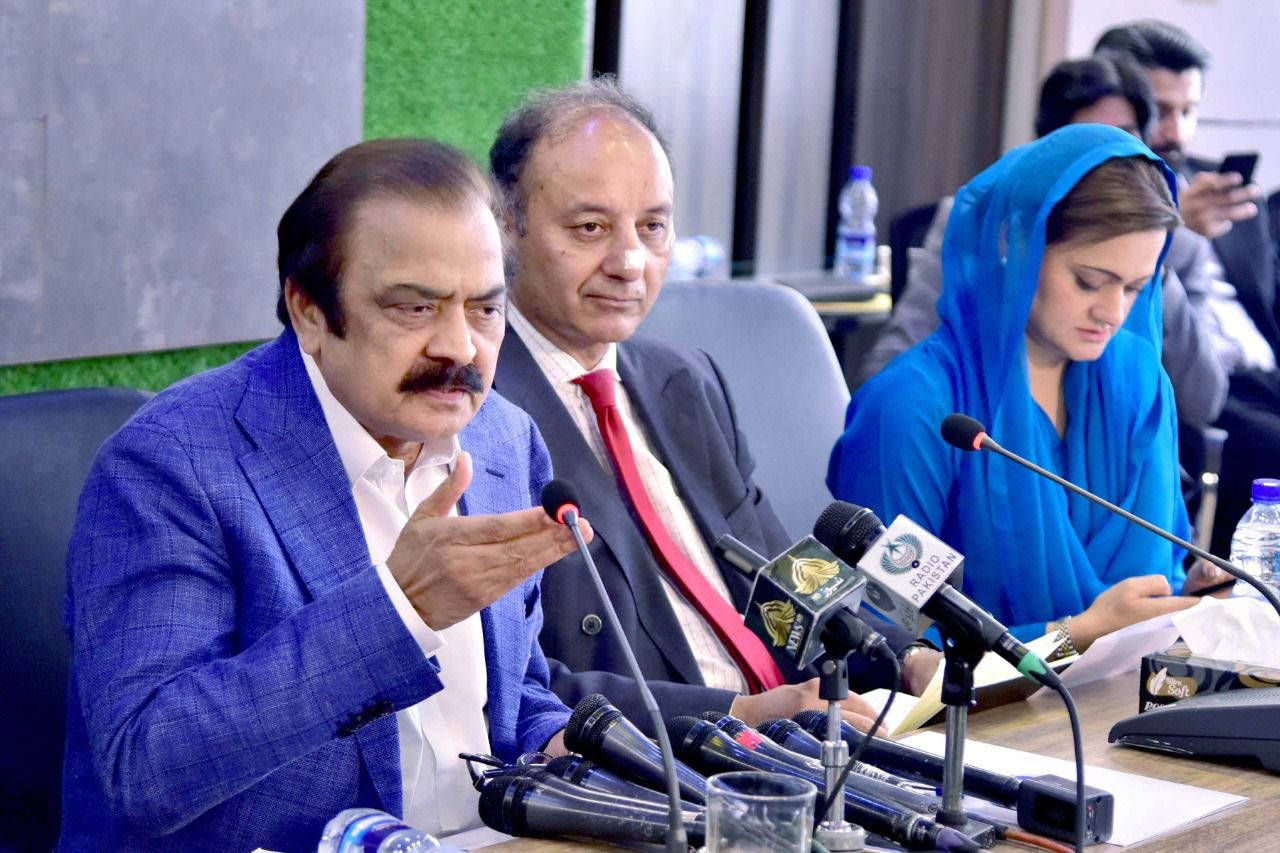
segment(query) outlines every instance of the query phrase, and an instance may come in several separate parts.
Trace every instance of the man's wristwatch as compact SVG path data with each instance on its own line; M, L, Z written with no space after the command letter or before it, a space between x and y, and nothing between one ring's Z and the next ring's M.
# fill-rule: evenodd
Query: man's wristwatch
M898 654L898 659L900 671L900 679L901 685L904 689L908 686L906 682L907 672L907 664L910 659L918 654L928 651L937 651L936 647L927 640L919 639L905 646Z

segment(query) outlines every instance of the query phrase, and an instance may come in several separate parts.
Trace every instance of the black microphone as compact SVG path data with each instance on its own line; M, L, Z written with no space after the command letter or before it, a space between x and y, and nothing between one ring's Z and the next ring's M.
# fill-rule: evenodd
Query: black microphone
M570 754L556 757L543 765L548 773L559 777L570 783L589 790L652 803L665 809L669 803L666 794L629 780L582 756ZM693 803L682 801L682 810L687 811L697 811L700 807Z
M869 657L880 655L895 656L884 637L870 627L856 614L864 586L856 570L821 546L813 537L806 537L773 560L769 560L729 534L721 534L714 543L715 550L728 562L754 580L746 610L745 623L763 642L776 659L802 669L810 665L824 652L842 658L854 653Z
M498 775L486 782L480 794L478 810L482 821L491 828L514 836L539 837L580 836L613 842L660 844L670 835L666 810L639 803L629 804L590 796L590 792L565 784L570 790L527 775ZM701 815L682 815L677 811L677 818L689 840L696 847L705 843L705 821Z
M663 723L661 712L647 684L588 548L578 528L579 511L573 487L564 480L554 479L545 485L541 497L541 503L545 512L556 521L568 527L583 558L600 600L607 619L621 649L632 677L635 681L643 703L656 733L664 779L669 800L669 832L666 842L668 853L683 853L687 847L684 826L678 816L681 794L674 758Z
M782 718L773 718L762 723L756 730L761 735L773 741L784 749L807 758L820 761L822 740L805 730L793 720ZM901 777L869 764L859 761L855 764L852 772L879 781L899 786L908 786L912 784L920 784L922 780ZM822 737L826 738L824 728Z
M563 732L566 747L630 779L645 784L667 787L668 773L664 758L658 747L600 694L593 694L580 700ZM702 775L671 757L678 792L677 805L681 797L696 804L706 804L706 780ZM661 734L666 735L665 725Z
M894 567L894 573L886 570L887 555L876 560L869 552L873 546L881 546L884 554L899 545L900 540L911 540L902 550L920 550L922 546L917 536L900 536L886 543L886 531L879 519L868 509L842 501L833 501L823 512L814 526L814 536L838 555L856 561L860 569L884 586L901 585L906 577L900 570L936 576L937 572L919 558L902 567ZM919 611L937 623L941 629L982 643L984 648L995 652L1029 678L1052 687L1061 686L1060 678L1043 660L1010 634L1007 628L989 613L949 584L941 583L918 607ZM912 603L904 599L897 599L899 606L890 612L890 616L905 627L914 623L915 614L903 607Z
M975 419L961 413L954 413L944 418L940 429L943 440L962 451L990 450L1013 461L1108 510L1223 570L1237 579L1245 582L1257 589L1280 615L1280 599L1265 583L1237 566L1163 529L1010 451L1000 445L986 433L985 426Z
M963 784L966 793L1017 811L1019 825L1026 829L1066 841L1075 841L1076 782L1052 775L1018 778L967 765L963 769ZM906 778L934 785L942 785L945 762L943 757L890 740L871 736L863 755L881 767ZM1088 820L1088 837L1102 841L1110 837L1114 811L1114 797L1108 792L1086 785L1084 807ZM826 737L827 715L807 709L795 715L794 723L814 737ZM857 750L867 736L842 720L841 735L851 750ZM786 729L771 721L761 729L771 735Z
M682 758L708 773L744 770L761 770L804 778L821 788L823 781L820 765L815 771L807 771L797 766L748 749L735 742L709 722L692 717L677 717L667 722L675 749ZM848 818L866 829L912 849L978 852L981 848L969 838L949 827L944 827L909 808L883 801L856 788L846 787L845 799Z

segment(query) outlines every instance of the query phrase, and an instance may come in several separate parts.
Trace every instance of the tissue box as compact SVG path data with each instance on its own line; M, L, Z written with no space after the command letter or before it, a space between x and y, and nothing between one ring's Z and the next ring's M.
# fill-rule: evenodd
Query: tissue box
M1280 686L1280 670L1269 667L1234 661L1228 661L1193 655L1185 644L1179 643L1162 652L1154 652L1143 657L1141 662L1139 690L1139 713L1200 694L1241 689L1275 687Z

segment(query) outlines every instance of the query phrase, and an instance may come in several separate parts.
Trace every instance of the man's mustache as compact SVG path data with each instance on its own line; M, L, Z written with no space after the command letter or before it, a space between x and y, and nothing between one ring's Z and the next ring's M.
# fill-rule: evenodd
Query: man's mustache
M433 390L462 390L475 394L481 393L484 389L482 373L473 363L464 365L446 361L430 361L406 374L398 386L398 391L402 393L415 393Z

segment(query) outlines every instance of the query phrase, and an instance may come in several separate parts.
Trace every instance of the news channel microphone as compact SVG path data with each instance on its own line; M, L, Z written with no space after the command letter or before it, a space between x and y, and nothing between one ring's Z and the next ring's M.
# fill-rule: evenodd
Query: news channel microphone
M564 480L554 479L544 487L541 497L541 506L552 519L568 527L583 558L600 600L611 630L623 652L629 672L635 681L657 737L660 761L669 801L669 833L666 839L667 853L682 853L687 847L684 825L677 816L682 793L674 758L659 708L648 686L588 548L578 528L579 510L575 493L571 485Z
M761 639L777 660L805 669L824 653L840 658L856 653L868 657L893 654L884 637L869 627L856 613L861 601L865 582L856 570L809 535L770 561L729 534L723 534L716 540L715 549L727 562L754 579L744 616L745 625Z
M682 758L707 773L746 770L774 772L806 779L821 788L823 781L820 765L813 773L746 748L732 740L717 727L707 721L685 716L672 718L668 725L675 749ZM876 833L910 849L978 852L980 846L955 829L941 826L914 810L853 788L847 788L845 798L846 816L870 832Z
M665 793L630 780L580 755L568 754L551 759L544 766L547 772L560 777L571 783L589 790L625 797L634 800L647 801L666 808L668 801ZM682 810L686 812L701 810L702 805L682 799Z
M565 782L563 787L529 775L511 774L497 776L487 781L481 791L478 809L482 821L491 828L511 835L527 837L556 837L571 835L627 844L641 843L662 844L669 836L668 810L648 804L598 798ZM686 836L696 847L705 843L705 822L702 815L676 813Z
M1075 840L1075 814L1078 797L1074 781L1051 775L1031 777L1011 777L981 768L966 765L963 770L964 791L968 794L1017 811L1017 823L1025 829L1068 842ZM943 757L900 743L871 735L864 754L883 769L910 780L940 786L946 769ZM760 727L762 732L792 748L804 748L805 741L795 735L785 723L790 722L814 738L826 736L827 715L817 711L808 710L797 713L792 721L769 721ZM1108 792L1085 785L1086 836L1094 841L1104 841L1111 836L1115 798ZM841 723L841 735L851 750L856 750L867 737L845 721Z
M627 778L649 785L665 786L668 775L660 749L601 694L593 694L580 701L574 710L564 731L564 740L567 748ZM680 798L698 804L706 804L706 779L700 774L672 757Z
M952 446L963 451L989 450L1014 462L1166 540L1221 569L1237 579L1245 582L1257 589L1280 615L1280 600L1272 590L1260 580L1237 566L1179 537L1016 454L1001 446L987 434L985 426L975 419L962 413L954 413L943 419L940 429L943 439Z
M878 599L869 595L873 606L889 619L909 630L918 630L921 614L939 625L940 629L982 644L986 650L994 651L1030 679L1055 688L1061 684L1059 676L1041 659L1010 634L1007 628L981 607L945 582L964 560L960 554L902 515L886 530L871 510L843 501L833 501L823 512L814 526L814 536L838 555L858 555L857 566L868 577L868 589L876 586Z

